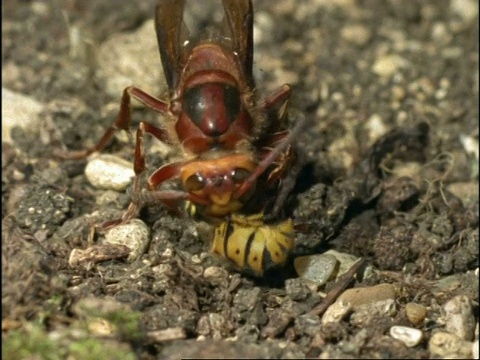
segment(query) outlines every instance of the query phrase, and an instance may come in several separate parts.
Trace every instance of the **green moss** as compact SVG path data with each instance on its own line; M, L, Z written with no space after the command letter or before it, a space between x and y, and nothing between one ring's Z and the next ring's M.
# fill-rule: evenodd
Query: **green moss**
M136 359L136 355L132 352L128 343L119 342L115 339L111 339L88 337L89 335L82 337L77 334L75 337L71 336L71 329L65 329L64 333L59 333L55 338L49 335L41 326L32 323L28 323L23 329L10 331L3 336L2 357L4 359L54 360L73 359L83 360L96 359L113 359L132 360Z
M2 354L2 359L32 359L59 360L64 359L67 354L66 350L62 350L55 341L49 339L46 333L37 325L30 325L28 330L13 330L3 337Z
M142 315L141 313L132 311L129 312L119 311L107 314L103 314L103 318L111 322L118 330L118 331L123 338L131 340L136 340L140 339L143 335L139 328L139 322Z
M114 341L107 341L95 338L91 338L89 339L85 339L72 343L69 347L69 355L76 359L83 360L110 359L135 360L136 358L135 354L131 352L129 346L126 344L121 344L125 346L119 346L119 343Z

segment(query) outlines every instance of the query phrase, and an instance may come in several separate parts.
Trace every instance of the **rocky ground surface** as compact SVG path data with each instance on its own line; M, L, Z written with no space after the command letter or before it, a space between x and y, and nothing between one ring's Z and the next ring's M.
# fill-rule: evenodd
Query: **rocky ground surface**
M255 75L259 94L265 94L288 81L293 87L289 122L305 118L308 125L295 142L305 162L284 214L300 225L290 263L261 278L245 275L208 253L210 225L169 213L161 206L147 206L136 221L103 234L94 226L121 215L130 201L133 145L125 134L119 134L101 155L78 161L58 159L53 153L67 149L82 150L95 144L117 114L122 89L132 84L159 96L166 91L153 24L154 1L122 2L104 0L90 1L5 1L2 13L2 341L3 359L177 359L183 357L216 358L478 358L478 86L478 4L475 0L423 1L380 0L255 1ZM150 171L180 155L154 141L147 146ZM192 3L184 20L191 26L214 11L202 2ZM139 121L160 122L158 115L135 103L132 130ZM350 286L336 300L339 283ZM361 257L365 262L352 277L353 267ZM326 305L326 293L335 300Z

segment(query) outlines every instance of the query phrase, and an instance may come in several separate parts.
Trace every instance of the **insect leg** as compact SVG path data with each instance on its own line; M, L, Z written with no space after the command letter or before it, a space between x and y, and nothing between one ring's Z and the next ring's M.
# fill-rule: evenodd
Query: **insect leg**
M278 105L283 106L287 103L291 95L291 86L288 84L284 84L279 88L274 91L265 98L260 105L262 107L267 110L277 107ZM284 115L283 111L281 115Z
M149 124L141 121L136 133L136 139L134 161L134 171L135 175L132 194L132 200L128 208L121 219L110 221L103 223L101 227L105 229L114 226L127 222L137 216L138 212L144 204L141 194L142 187L141 180L143 174L146 169L145 154L144 143L143 141L145 133L149 133L155 137L161 139L162 134L162 130Z
M86 150L65 152L66 151L56 150L55 155L65 159L80 159L85 158L93 153L102 151L117 130L128 130L131 122L131 98L133 97L154 111L161 113L167 113L169 104L150 95L138 88L133 86L130 86L124 89L118 114L114 122L106 131L100 140L92 147ZM165 142L169 142L168 134L163 130L157 129L156 137Z
M272 149L272 151L259 162L256 168L248 178L244 182L235 194L235 198L237 199L244 195L260 175L285 151L292 142L299 134L303 129L306 122L305 118L303 118L298 122L296 124L292 131L280 142Z
M296 179L302 168L304 164L303 162L297 160L293 165L288 171L286 177L282 181L279 192L275 200L272 210L270 214L265 215L265 220L267 221L276 217L281 209L290 192L295 185Z

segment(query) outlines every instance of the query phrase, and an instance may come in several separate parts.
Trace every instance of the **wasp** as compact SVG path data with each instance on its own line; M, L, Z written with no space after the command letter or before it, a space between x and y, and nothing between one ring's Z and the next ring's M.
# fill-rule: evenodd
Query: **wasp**
M284 264L287 261L289 253L294 247L295 243L295 229L292 219L287 219L281 222L267 225L264 220L264 213L259 213L248 216L233 214L225 221L216 227L214 236L211 248L211 252L221 256L231 261L240 268L253 270L254 274L259 276L263 274L264 270Z
M291 131L284 128L291 88L290 84L285 84L261 100L257 99L252 71L253 59L253 9L251 0L223 0L224 16L224 27L220 32L197 37L195 42L183 36L189 32L183 21L186 0L159 0L155 12L155 26L163 70L168 88L168 94L162 99L152 96L134 85L124 89L117 118L94 147L83 151L70 152L64 158L83 158L104 148L117 130L128 130L131 122L131 98L135 99L162 116L161 126L157 126L146 122L140 122L136 134L134 165L135 178L131 205L120 220L105 223L104 227L112 226L129 220L138 215L139 209L148 202L161 202L171 209L179 210L182 204L192 204L197 216L218 223L235 214L260 214L270 200L270 194L278 191L272 213L278 212L282 202L293 185L280 185L295 159L292 141L300 132L304 125L300 121ZM147 180L148 191L143 191L142 177L146 170L144 139L145 133L174 147L182 160L165 164L152 172ZM178 190L165 189L162 185L173 181L178 182ZM258 218L252 228L266 230L266 226L259 225ZM240 228L239 222L234 222L236 230ZM243 228L250 226L244 223Z

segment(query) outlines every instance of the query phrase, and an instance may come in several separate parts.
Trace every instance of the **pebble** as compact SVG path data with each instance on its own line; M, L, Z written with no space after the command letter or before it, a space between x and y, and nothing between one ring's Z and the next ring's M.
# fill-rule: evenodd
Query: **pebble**
M424 176L422 172L423 165L417 162L411 162L404 162L397 164L395 164L391 170L392 174L397 178L407 177L411 179L415 185L420 189L424 181Z
M115 35L103 43L99 50L99 67L97 75L104 81L106 92L114 99L119 99L124 88L131 85L135 85L152 94L158 94L166 91L166 84L163 74L158 49L157 38L155 35L154 24L153 20L145 22L137 31ZM131 104L135 106L139 103L135 101Z
M116 331L116 328L112 323L105 319L101 318L91 318L93 319L88 319L87 324L90 333L93 335L101 337L102 336L108 336L112 334Z
M219 286L225 286L225 284L228 284L228 280L227 280L229 275L227 271L223 268L215 266L210 266L205 269L203 274L204 278L210 282L214 285Z
M394 317L397 311L396 307L395 300L391 299L386 299L362 305L355 308L353 313L350 318L350 323L355 326L359 328L366 328L370 326L380 318L389 317Z
M44 106L36 100L23 94L17 93L2 87L2 104L8 104L8 106L2 106L2 142L12 142L11 135L10 137L11 129L15 126L19 126L25 129L38 127L39 117L40 112L43 110Z
M439 331L431 335L429 342L429 346L430 356L434 357L453 359L463 359L472 357L472 343L464 340L453 334L447 332Z
M478 16L479 11L478 4L477 0L451 0L450 3L450 8L452 12L460 16L464 22L469 23L473 22Z
M341 30L341 37L345 40L353 44L357 45L362 46L366 44L371 40L372 34L369 28L363 25L359 24L348 25L344 26Z
M445 315L445 330L461 338L461 339L470 341L474 339L475 325L475 318L471 301L466 295L458 295L450 300L444 305Z
M468 208L472 207L476 207L478 204L479 185L478 182L455 182L447 185L446 189L457 197L461 200L463 205Z
M393 316L396 312L395 301L395 290L392 284L381 284L376 286L360 288L349 289L340 295L336 302L329 306L322 318L322 323L325 324L332 322L339 322L348 314L353 311L353 322L357 324L362 324L367 322L372 316L372 314L379 315Z
M384 77L390 77L394 75L402 67L406 67L406 60L401 57L397 55L385 55L387 56L382 56L377 59L373 65L372 70L375 74Z
M395 289L393 285L389 284L380 284L375 286L349 289L341 294L337 301L342 301L342 302L351 304L351 305L354 310L359 307L363 305L375 303L384 300L395 300Z
M479 141L475 137L462 134L460 134L459 139L466 153L469 154L473 155L478 162L479 159Z
M319 286L324 285L331 277L335 269L339 263L337 259L332 255L324 253L325 254L306 256L302 256L295 258L294 263L294 267L298 275L302 278L313 282Z
M329 323L337 323L341 321L345 316L351 312L352 308L351 303L346 303L342 301L337 301L330 306L329 306L322 317L322 324L325 325Z
M89 182L98 189L121 191L125 190L131 182L134 175L133 167L131 163L119 157L108 154L99 154L97 157L90 159L85 169L85 174Z
M128 261L132 262L140 257L147 249L150 238L150 229L144 222L138 219L134 219L129 222L112 228L106 231L103 243L118 244L127 246L131 251L128 257Z
M390 329L390 334L393 338L402 342L408 347L414 347L418 345L423 339L423 335L422 331L414 328L403 326L392 326Z
M365 128L369 130L369 135L370 141L372 144L382 136L388 131L388 129L382 117L378 114L372 114L367 121L365 125L367 127Z
M407 303L405 307L406 315L408 319L412 324L417 325L421 324L424 320L427 315L428 311L426 307L420 304L409 302L411 303Z
M285 289L287 294L292 300L297 301L304 301L310 296L311 292L304 279L300 278L294 278L285 280Z
M155 343L165 342L168 341L181 339L185 339L187 336L185 329L178 327L173 327L167 329L148 331L146 334L146 336L150 342Z
M100 206L106 205L112 203L119 203L119 199L121 195L119 192L112 190L108 190L104 192L101 195L96 198L96 204Z
M334 257L339 263L338 270L335 274L337 278L342 275L349 271L352 266L360 259L350 254L340 252L333 250L329 250L324 253L324 255L330 255Z
M454 274L447 276L443 277L433 283L432 288L432 294L435 296L443 295L443 294L451 292L461 288L465 280L464 278L464 274Z

